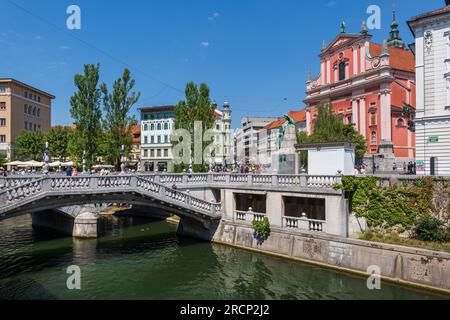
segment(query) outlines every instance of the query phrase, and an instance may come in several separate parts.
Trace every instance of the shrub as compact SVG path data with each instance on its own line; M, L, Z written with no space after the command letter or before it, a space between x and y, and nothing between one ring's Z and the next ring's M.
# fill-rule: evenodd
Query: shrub
M444 228L444 224L439 220L430 216L424 216L417 221L415 231L415 238L422 241L445 242L448 237L448 229L446 233Z
M252 224L253 228L255 232L255 235L257 238L266 239L269 237L271 232L269 219L266 217L262 220L264 221L253 221Z

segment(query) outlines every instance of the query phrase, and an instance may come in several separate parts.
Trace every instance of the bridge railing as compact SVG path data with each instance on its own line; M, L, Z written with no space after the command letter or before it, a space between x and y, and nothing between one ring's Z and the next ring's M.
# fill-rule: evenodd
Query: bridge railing
M139 177L135 175L118 175L116 176L83 176L75 177L53 176L47 176L37 179L0 191L0 208L9 205L15 205L28 198L43 193L57 194L63 196L65 192L80 192L87 194L90 192L115 192L135 190L151 196L172 205L177 205L185 209L191 210L209 215L217 216L221 214L222 208L221 203L209 202L195 197L187 193L182 192L161 184L154 182L154 177Z
M259 222L263 221L267 214L263 213L258 213L250 211L243 211L235 210L234 213L233 217L234 221L245 222L259 221Z
M139 174L113 175L104 176L96 175L82 175L75 177L67 177L63 175L51 174L47 176L18 176L3 178L0 179L0 190L3 190L26 184L32 181L40 179L44 177L50 177L57 180L55 183L60 184L67 188L73 185L78 186L86 182L85 178L95 178L99 179L98 186L104 187L111 186L126 186L130 182L128 177L140 177L158 183L170 186L174 184L181 185L230 186L246 186L269 187L304 188L320 188L331 189L336 184L341 182L342 176L322 176L300 175L282 175L260 174L242 174L214 173L190 174L184 173L180 174L158 173L144 174L146 173L137 173ZM70 182L66 182L68 178L73 178Z

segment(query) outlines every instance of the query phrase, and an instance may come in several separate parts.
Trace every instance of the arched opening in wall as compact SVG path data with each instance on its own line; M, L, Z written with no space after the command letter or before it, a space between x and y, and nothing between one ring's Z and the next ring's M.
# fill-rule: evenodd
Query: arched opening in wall
M339 81L345 80L346 78L346 64L345 62L341 62L339 65Z
M404 119L400 118L397 120L397 127L403 127L405 126L405 122Z

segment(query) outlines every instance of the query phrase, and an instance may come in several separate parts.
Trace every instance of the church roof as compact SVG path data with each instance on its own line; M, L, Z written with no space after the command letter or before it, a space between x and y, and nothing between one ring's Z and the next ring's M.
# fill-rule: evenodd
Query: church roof
M405 49L389 47L388 49L390 65L393 69L410 72L415 72L415 59L413 53ZM369 43L370 56L374 57L381 56L383 51L383 47L381 44L373 43Z

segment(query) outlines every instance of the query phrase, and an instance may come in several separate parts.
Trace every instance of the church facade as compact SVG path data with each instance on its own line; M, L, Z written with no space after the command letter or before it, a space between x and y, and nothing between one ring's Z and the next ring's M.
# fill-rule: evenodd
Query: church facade
M309 71L307 86L307 96L305 101L307 113L306 118L307 131L310 135L314 129L314 121L317 116L317 107L323 104L330 104L335 113L341 116L344 123L353 125L358 132L365 137L368 146L365 161L366 165L374 167L381 171L391 171L396 168L402 168L406 163L413 162L415 158L415 136L414 127L412 122L416 104L415 65L413 53L407 50L399 34L398 25L394 15L389 39L382 44L372 42L364 22L361 32L357 34L346 33L344 22L341 27L341 31L329 45L324 42L320 57L320 75L313 80Z

